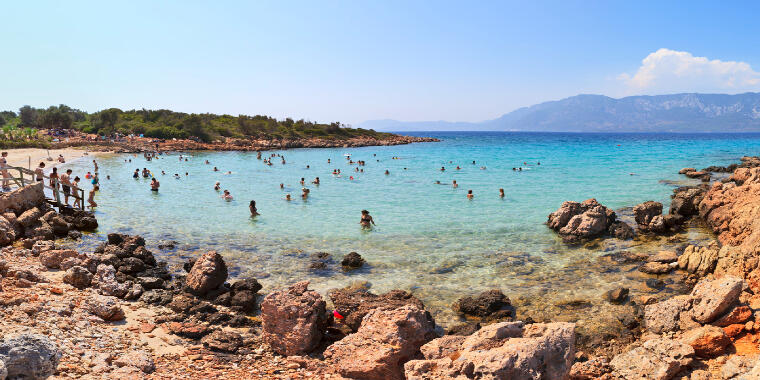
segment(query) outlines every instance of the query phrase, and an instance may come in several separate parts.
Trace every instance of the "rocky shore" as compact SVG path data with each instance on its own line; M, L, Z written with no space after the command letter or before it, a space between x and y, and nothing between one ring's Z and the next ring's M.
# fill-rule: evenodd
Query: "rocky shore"
M62 249L56 238L77 239L80 232L98 226L92 215L49 210L34 185L0 196L0 242L3 246L0 256L0 378L34 378L241 378L470 379L760 379L760 159L748 156L735 166L681 171L702 184L675 189L667 215L662 204L649 201L633 207L631 224L597 201L567 202L549 216L547 225L572 244L591 244L603 238L630 239L673 234L691 221L703 222L718 235L715 242L640 255L615 254L614 261L636 266L650 288L664 286L664 279L675 279L681 291L668 299L633 295L626 287L605 293L606 301L627 310L618 317L628 334L624 337L588 339L589 333L580 334L574 322L534 319L498 289L460 298L450 306L468 322L444 331L415 296L401 289L378 295L360 287L331 290L326 297L309 289L309 282L298 282L263 296L259 282L254 278L230 279L224 258L210 250L185 265L186 274L170 273L140 237L109 233L107 241L90 252ZM352 252L341 264L348 270L365 265L361 256Z

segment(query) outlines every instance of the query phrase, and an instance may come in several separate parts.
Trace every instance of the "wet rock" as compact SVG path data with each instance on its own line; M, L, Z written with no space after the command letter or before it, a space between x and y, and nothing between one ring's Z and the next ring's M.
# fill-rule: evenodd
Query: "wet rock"
M76 230L70 230L69 232L68 230L67 236L69 239L76 240L81 238L82 237L82 233Z
M514 318L515 314L515 310L508 297L503 294L500 290L496 289L483 292L474 298L469 296L458 299L452 306L452 310L462 314L480 318L491 321L509 319Z
M665 274L671 272L676 268L672 265L658 262L647 262L639 268L639 271L649 274Z
M427 313L412 305L406 305L396 309L374 309L365 316L358 331L333 344L326 349L324 356L334 364L340 374L346 377L370 380L393 379L404 379L403 364L419 354L420 347L432 338L434 326L428 319Z
M93 277L92 273L85 268L80 266L73 266L67 270L63 278L63 282L71 285L79 289L83 289L90 286Z
M690 346L667 338L648 340L640 346L632 350L614 357L610 363L615 375L628 380L640 379L667 380L672 378L683 368L691 363L694 351Z
M0 362L3 362L9 379L46 379L54 374L61 357L61 353L57 347L50 339L43 335L28 333L17 335L4 337L0 343Z
M693 216L698 214L699 203L701 202L705 194L705 190L698 187L683 187L675 190L672 199L669 214L675 214L687 217Z
M522 322L503 322L486 326L469 337L447 336L434 340L421 348L426 360L412 360L405 364L405 375L408 380L456 378L460 377L488 379L534 379L563 380L568 379L575 353L575 341L574 324L564 323L535 324L523 326Z
M238 351L242 347L244 346L244 341L241 335L234 332L228 332L220 330L217 330L204 337L201 341L204 346L214 351L233 353Z
M479 330L481 327L480 323L462 323L452 327L447 331L447 335L467 336L472 334Z
M652 289L658 290L662 290L666 285L664 281L660 279L652 279L650 278L645 281L646 286Z
M638 225L640 229L647 230L655 217L662 214L663 206L660 202L648 201L634 206L633 211L635 220Z
M648 259L648 255L643 253L639 253L628 251L619 251L608 254L606 254L602 257L608 258L617 263L626 264L630 264L634 263L643 262Z
M690 171L692 172L688 172L684 173L684 175L690 178L694 178L694 179L707 177L708 179L710 175L710 174L706 172L702 171Z
M107 243L110 245L117 245L121 244L124 240L125 235L123 235L115 233L109 233L107 236Z
M720 327L712 326L708 325L690 330L684 333L680 340L682 343L687 344L693 348L697 356L704 357L714 357L723 354L728 346L731 342L728 337Z
M679 170L678 174L685 174L689 172L693 172L698 171L694 168L690 167L688 168L684 168L680 170Z
M688 310L691 306L691 298L688 296L677 296L658 303L644 306L644 325L648 331L657 334L665 332L674 331L679 328L681 318L681 314Z
M187 276L185 283L186 287L194 294L202 296L224 284L228 274L227 267L221 255L214 251L209 251L201 256L195 263Z
M599 379L604 375L610 373L612 370L607 359L602 357L598 358L593 358L587 361L581 362L577 362L573 365L569 374L570 380L594 380Z
M62 261L67 258L74 257L78 257L78 252L74 250L67 249L65 250L50 250L44 251L39 254L39 259L41 264L48 268L55 269L59 269Z
M178 242L174 241L163 241L158 244L158 248L164 250L169 250L174 249Z
M262 289L262 285L255 279L251 278L247 278L245 279L239 280L232 284L231 288L232 292L249 291L255 293Z
M734 305L738 302L739 296L741 292L743 282L740 278L734 277L724 277L713 281L705 280L700 281L693 289L691 295L693 302L692 308L694 320L701 323L708 323L713 321L730 309Z
M379 295L374 294L364 289L335 289L327 293L335 308L344 318L342 322L349 327L354 333L358 330L364 317L372 310L377 309L395 309L405 305L412 305L424 311L424 304L410 293L402 290L393 290L387 293ZM432 317L428 315L432 323Z
M613 223L608 227L608 234L618 239L627 240L631 239L635 236L634 229L626 223L621 221L617 221Z
M628 298L629 290L628 288L621 287L608 291L605 295L605 297L609 302L617 304L623 303Z
M561 207L556 211L548 216L547 225L559 233L566 242L576 243L583 240L599 236L607 232L609 228L616 220L616 215L613 211L600 204L594 199L590 199L581 203L569 201L563 203Z
M719 249L716 244L704 247L689 245L678 259L678 265L680 269L702 276L713 272L716 266L718 259Z
M121 356L112 362L118 367L123 367L128 366L137 368L144 373L148 374L153 372L155 369L155 365L151 355L144 351L131 351Z
M658 253L650 257L648 261L651 262L668 263L672 263L678 261L678 256L676 252L672 251L659 251Z
M327 322L325 307L326 303L318 293L308 290L309 281L302 281L282 290L275 291L266 296L261 303L261 313L263 329L263 340L270 345L275 352L285 355L302 355L315 349L322 339Z
M356 252L350 252L349 254L345 255L341 262L342 267L348 270L360 268L364 265L364 259Z
M235 307L240 307L242 311L246 312L250 312L256 309L256 293L248 291L238 291L234 292L230 300L230 306Z
M125 316L123 311L116 298L109 296L103 296L97 295L88 300L89 308L90 312L106 321L118 321L124 319Z

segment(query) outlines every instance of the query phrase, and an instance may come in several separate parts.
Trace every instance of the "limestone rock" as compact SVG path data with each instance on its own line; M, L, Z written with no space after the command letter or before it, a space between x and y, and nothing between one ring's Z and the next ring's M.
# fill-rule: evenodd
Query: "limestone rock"
M679 268L688 272L703 276L710 273L714 270L717 263L719 250L717 246L713 245L704 247L689 245L685 249L681 256L678 259L678 264Z
M692 291L691 296L693 301L692 306L694 320L701 323L708 323L713 321L724 313L738 301L742 288L743 281L739 278L733 277L724 277L719 279L710 281L706 280L699 281Z
M404 380L403 364L418 355L420 347L432 338L434 326L428 319L426 313L415 306L406 305L396 309L373 309L364 318L358 331L329 346L324 353L325 358L332 361L340 374L346 377L373 380L395 379Z
M116 366L121 367L129 366L138 368L143 372L147 374L152 373L155 369L154 362L150 354L144 351L132 351L123 355L118 358L113 362Z
M39 259L41 264L48 268L56 269L60 269L60 266L63 260L72 257L78 257L78 252L74 250L67 249L65 250L49 250L39 253Z
M402 290L393 290L385 294L377 295L363 289L346 289L331 290L328 295L334 306L336 311L344 317L343 321L354 333L358 330L364 317L372 310L380 308L383 309L394 309L406 305L413 305L424 311L424 306L422 302L411 294ZM432 318L428 313L428 317L432 323Z
M90 286L93 276L87 269L81 266L75 265L67 270L63 278L63 282L71 285L79 289L83 289Z
M26 333L20 335L5 337L0 343L0 362L4 362L8 378L13 379L45 379L54 374L61 357L61 353L54 343L44 335Z
M594 199L589 199L581 203L569 201L563 203L559 209L553 213L549 215L547 225L559 233L566 242L578 242L582 240L599 236L607 232L609 228L616 220L616 215L613 211L600 204Z
M610 363L615 375L627 380L668 380L672 378L685 366L691 362L695 350L690 346L667 338L660 338L644 342L641 346L627 352L615 356Z
M325 308L326 304L318 292L308 290L309 281L303 281L293 285L288 288L270 293L263 300L261 304L261 313L263 329L263 340L270 345L274 351L284 355L300 355L308 353L317 347L323 336L327 321Z
M699 357L714 357L722 354L726 351L726 347L732 342L720 327L706 325L702 327L696 328L685 332L680 341L691 346Z
M658 334L665 332L674 331L678 329L681 318L681 314L689 309L691 305L691 298L686 295L674 297L661 302L644 306L644 325L647 330L653 333Z
M90 312L106 321L118 321L124 319L125 316L123 311L116 298L108 296L95 296L89 300L89 308Z

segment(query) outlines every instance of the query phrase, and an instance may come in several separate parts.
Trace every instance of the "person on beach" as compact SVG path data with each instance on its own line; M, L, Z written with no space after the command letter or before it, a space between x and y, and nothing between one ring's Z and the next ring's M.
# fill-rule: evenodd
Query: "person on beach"
M215 191L219 191L220 189L220 182L216 182L214 188Z
M225 189L222 196L220 197L226 201L230 201L234 198L233 197L229 191Z
M10 176L7 170L8 164L7 165L7 160L8 152L2 152L2 154L0 154L0 168L2 172L2 189L5 191L10 190L9 181Z
M458 186L457 182L455 181L457 180L453 180L452 182L452 186L453 188L457 188Z
M35 170L36 178L37 181L40 182L44 180L44 172L45 164L44 162L40 162L38 166Z
M88 203L90 208L92 209L96 207L97 207L97 203L94 200L94 196L96 191L99 191L99 186L96 185L90 190L88 198Z
M78 194L80 178L77 175L74 179L73 183L71 183L71 190L75 199L73 206L74 208L81 207L82 203L81 203L83 200L79 198Z
M69 168L64 174L60 176L60 180L62 187L62 188L64 195L64 200L66 205L68 205L69 198L71 190L71 185L70 176L73 171Z
M503 188L500 188L499 191L499 196L500 198L504 198L505 197L505 193Z
M158 192L160 185L159 181L154 177L151 182L150 187L151 185L151 191Z
M360 225L361 225L363 229L371 229L372 225L376 225L373 219L368 210L362 210L361 213Z
M468 190L467 197L467 199L472 200L474 197L473 192L472 190Z
M260 215L257 211L256 204L255 200L251 200L249 204L249 209L251 213L251 216L254 217Z

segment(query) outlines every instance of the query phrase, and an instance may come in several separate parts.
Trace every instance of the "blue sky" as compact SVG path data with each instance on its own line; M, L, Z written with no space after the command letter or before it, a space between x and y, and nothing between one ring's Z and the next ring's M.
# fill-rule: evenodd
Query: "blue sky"
M167 108L180 111L267 115L356 124L371 119L476 121L494 118L520 107L583 93L595 93L615 96L689 91L734 93L760 90L760 24L756 20L760 6L757 2L594 1L522 2L494 1L404 1L128 1L18 1L3 3L0 27L0 109L16 109L25 104L40 107L62 103L89 111L105 108Z

